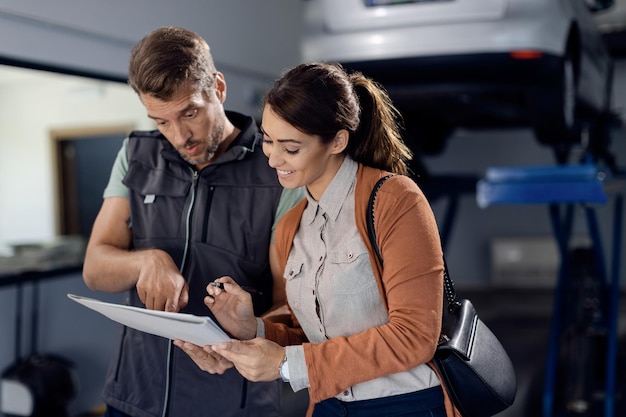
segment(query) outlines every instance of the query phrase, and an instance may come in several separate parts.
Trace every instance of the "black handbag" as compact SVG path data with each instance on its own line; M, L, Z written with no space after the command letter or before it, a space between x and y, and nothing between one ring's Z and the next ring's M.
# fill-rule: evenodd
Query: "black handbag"
M455 289L444 260L444 301L442 323L442 329L433 362L441 377L441 381L454 404L464 417L490 417L504 410L513 404L517 389L516 374L512 363L506 351L493 333L480 319L471 301L467 299L457 300ZM371 193L367 213L367 222L369 239L382 266L383 262L375 237L373 206L377 191L385 180L391 176L385 176L378 181Z

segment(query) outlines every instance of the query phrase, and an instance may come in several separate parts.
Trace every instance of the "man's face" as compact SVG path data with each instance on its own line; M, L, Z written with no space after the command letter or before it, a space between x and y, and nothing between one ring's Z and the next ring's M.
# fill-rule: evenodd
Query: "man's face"
M214 89L208 93L204 93L190 86L190 87L182 89L169 100L163 101L148 94L139 94L140 98L147 111L148 117L154 120L158 129L186 161L200 169L204 168L215 158L220 144L224 138L224 131L226 119L221 99L222 93Z

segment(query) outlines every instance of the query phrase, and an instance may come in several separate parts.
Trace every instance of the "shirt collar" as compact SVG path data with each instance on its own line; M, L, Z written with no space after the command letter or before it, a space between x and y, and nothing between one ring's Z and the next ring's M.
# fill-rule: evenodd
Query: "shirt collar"
M253 118L231 111L225 111L226 115L233 125L239 129L240 131L227 150L214 161L213 164L217 164L224 163L236 160L243 160L249 152L253 152L256 145L259 140L258 131Z
M342 164L320 199L316 202L307 190L306 195L308 202L307 207L303 213L302 220L307 225L311 224L319 212L326 213L329 219L336 220L339 214L345 200L348 196L356 180L356 173L358 168L358 164L348 156L346 155Z

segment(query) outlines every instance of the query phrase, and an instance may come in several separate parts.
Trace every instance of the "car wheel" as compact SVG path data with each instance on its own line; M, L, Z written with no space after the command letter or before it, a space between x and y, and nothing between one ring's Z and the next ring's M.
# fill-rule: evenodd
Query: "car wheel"
M415 153L423 155L439 155L445 150L448 138L453 134L455 128L442 121L410 120L405 120L405 132L404 139L406 143L412 150Z
M604 105L599 114L595 115L590 124L589 133L589 141L588 148L589 152L596 162L603 161L607 163L612 169L617 169L617 163L609 148L611 143L611 131L616 126L611 107L612 103L613 79L613 67L611 66L605 83L604 100Z
M577 95L576 82L573 63L569 60L564 61L563 74L563 90L562 120L562 124L565 131L568 132L572 131L575 127L576 120L576 105Z
M566 159L572 145L580 142L581 132L580 123L578 119L577 98L577 76L574 63L569 55L564 58L558 80L550 85L539 86L532 95L531 102L531 117L535 135L540 143L553 147L557 155L557 159Z

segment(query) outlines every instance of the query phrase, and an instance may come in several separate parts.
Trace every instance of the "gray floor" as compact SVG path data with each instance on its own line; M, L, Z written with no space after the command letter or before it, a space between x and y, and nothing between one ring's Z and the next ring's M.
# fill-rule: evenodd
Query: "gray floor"
M546 289L535 290L527 289L501 289L481 290L457 288L458 296L471 299L481 318L493 331L507 350L515 367L518 379L518 390L515 402L510 408L500 413L497 417L541 417L540 407L544 368L551 323L553 299L553 291ZM284 398L284 417L303 417L308 401L306 392L293 393L285 383ZM623 360L626 353L623 338L619 348L620 360L618 367L618 393L617 398L619 407L614 416L626 415L622 406L621 395L626 395L626 365ZM592 408L587 412L571 413L566 415L585 417L605 416L603 402L600 400L595 402ZM626 298L622 295L620 299L620 316L619 320L620 334L626 334ZM565 384L561 377L558 383L557 389L564 389ZM604 357L603 350L595 353L596 359Z

